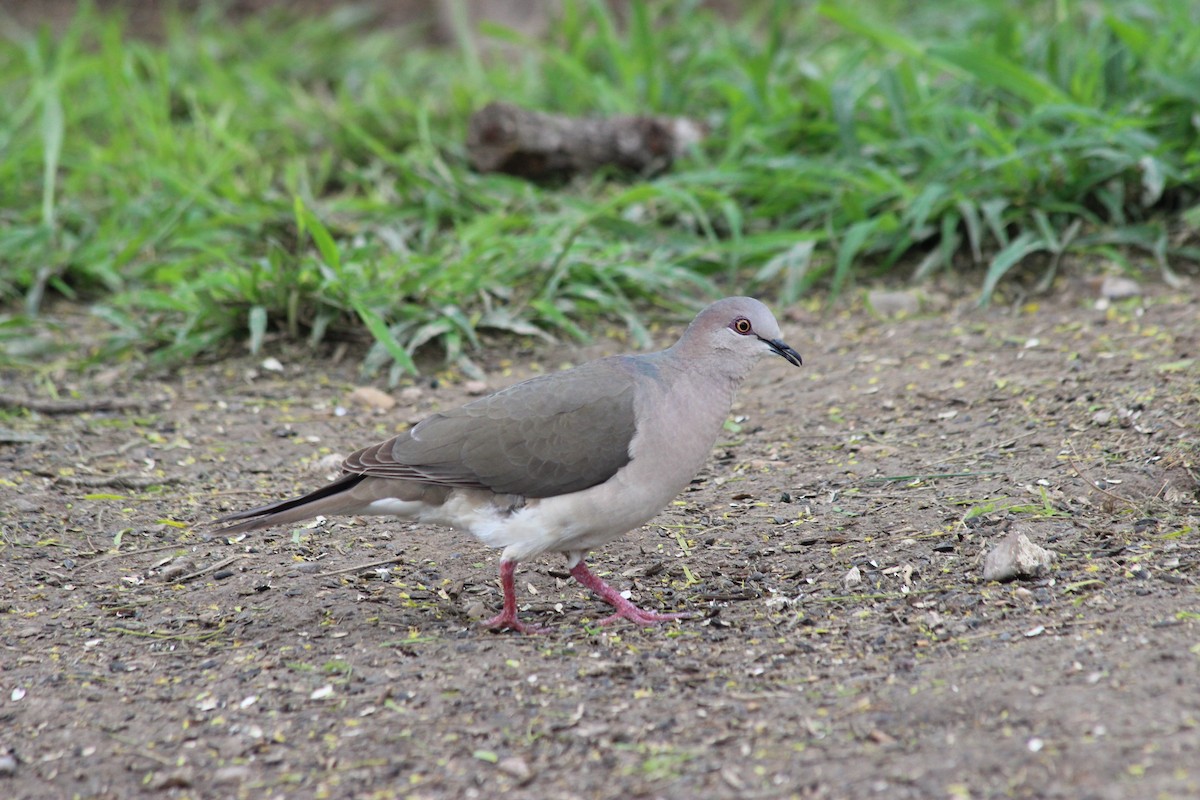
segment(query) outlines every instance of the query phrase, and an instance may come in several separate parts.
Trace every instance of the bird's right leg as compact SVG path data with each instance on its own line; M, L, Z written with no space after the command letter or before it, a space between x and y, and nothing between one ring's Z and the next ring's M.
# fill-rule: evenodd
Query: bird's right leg
M525 634L535 634L543 630L540 626L530 625L521 622L517 616L517 605L514 576L518 561L501 558L500 564L500 574L503 596L503 609L501 613L484 622L486 626L494 630L503 630L510 629Z
M614 608L616 613L599 621L599 625L608 625L619 619L627 619L639 625L652 625L660 622L685 619L694 615L690 612L661 613L640 608L621 595L621 593L590 571L583 561L579 560L570 570L570 574L581 584L585 586Z

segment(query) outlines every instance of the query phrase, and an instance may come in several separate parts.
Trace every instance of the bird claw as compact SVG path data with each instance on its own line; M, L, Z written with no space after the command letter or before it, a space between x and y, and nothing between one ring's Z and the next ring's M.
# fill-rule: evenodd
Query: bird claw
M626 619L636 624L646 626L665 622L692 618L698 615L694 612L682 612L664 613L649 611L638 607L630 603L627 608L621 608L615 613L599 621L598 625L605 626L609 625L620 619Z
M483 622L484 626L496 632L507 630L512 630L525 635L534 635L548 632L550 628L521 622L516 616L502 613Z

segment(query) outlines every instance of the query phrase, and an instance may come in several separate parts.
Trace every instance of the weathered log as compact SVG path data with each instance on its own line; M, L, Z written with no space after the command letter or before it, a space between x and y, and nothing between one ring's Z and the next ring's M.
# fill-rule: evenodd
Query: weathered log
M562 180L577 174L587 174L606 169L646 176L664 171L691 146L699 142L704 136L703 126L689 118L657 116L572 117L533 111L505 103L493 102L473 114L469 121L467 144L470 163L478 172L501 172L536 181Z

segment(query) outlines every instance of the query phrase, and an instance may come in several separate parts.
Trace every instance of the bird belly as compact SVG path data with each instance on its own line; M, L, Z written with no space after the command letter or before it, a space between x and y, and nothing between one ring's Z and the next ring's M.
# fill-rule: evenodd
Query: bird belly
M606 544L653 518L682 488L647 482L632 485L623 475L589 489L564 495L527 501L527 505L513 514L489 519L471 530L480 540L494 547L504 547L503 559L526 560L545 552L584 552Z

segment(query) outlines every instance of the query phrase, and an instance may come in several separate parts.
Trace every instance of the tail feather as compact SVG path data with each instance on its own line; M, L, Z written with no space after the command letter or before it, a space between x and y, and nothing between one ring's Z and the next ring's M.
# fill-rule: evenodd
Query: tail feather
M358 504L357 500L351 497L350 492L367 477L360 474L348 473L335 481L300 497L290 498L268 505L234 513L214 520L212 524L217 525L243 520L219 529L219 534L233 534L301 521L320 515L341 513Z

